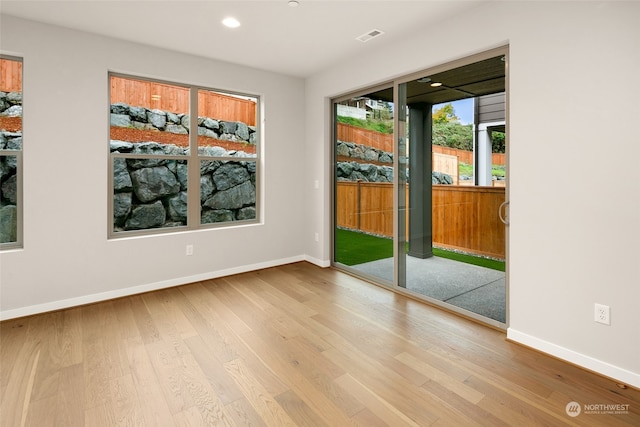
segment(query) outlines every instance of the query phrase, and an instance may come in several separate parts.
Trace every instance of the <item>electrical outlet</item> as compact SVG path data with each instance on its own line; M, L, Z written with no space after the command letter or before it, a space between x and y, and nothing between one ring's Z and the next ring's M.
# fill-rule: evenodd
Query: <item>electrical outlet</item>
M189 256L193 255L194 249L193 245L192 244L188 244L187 246L186 244L186 255Z
M610 325L610 307L608 306L596 303L594 306L594 318L595 322L601 323L606 325Z
M318 242L319 242L319 233L316 232L315 235L315 241Z

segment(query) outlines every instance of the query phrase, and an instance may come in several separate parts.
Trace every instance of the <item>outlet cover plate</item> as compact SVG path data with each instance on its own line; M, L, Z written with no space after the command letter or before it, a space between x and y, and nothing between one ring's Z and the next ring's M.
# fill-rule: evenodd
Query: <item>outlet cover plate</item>
M608 306L596 303L594 306L594 320L599 323L601 323L606 325L610 325L610 307Z

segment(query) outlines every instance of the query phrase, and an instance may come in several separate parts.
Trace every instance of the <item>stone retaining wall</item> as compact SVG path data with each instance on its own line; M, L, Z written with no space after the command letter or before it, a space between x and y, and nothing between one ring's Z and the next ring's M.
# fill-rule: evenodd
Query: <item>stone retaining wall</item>
M15 156L2 156L0 159L0 243L14 242L17 241L17 160ZM22 117L22 92L0 92L0 117ZM9 132L4 129L0 129L0 150L16 150L18 151L22 149L22 132Z
M110 120L111 126L130 128L141 130L148 130L187 135L190 131L190 116L186 114L178 114L156 109L148 109L144 107L131 106L124 103L117 103L110 106L111 113ZM207 117L198 117L197 122L198 126L197 131L199 135L226 141L245 143L255 145L257 136L255 126L249 126L242 122L234 121L225 121Z
M177 226L186 225L187 215L187 160L113 158L114 178L114 227L115 231ZM241 161L238 152L229 152L219 147L206 147L202 149L203 155L223 157L228 156L238 157L238 160L201 160L200 175L201 224L252 219L256 219L256 161ZM134 143L119 141L111 141L111 151L121 153L165 153L174 155L189 150L173 145L162 145L154 142Z
M337 141L336 150L336 155L340 158L351 158L355 160L351 161L337 161L337 181L385 182L393 182L393 166L380 165L376 163L384 163L393 164L393 154L371 147L351 142ZM434 171L432 173L432 184L452 184L453 180L450 175Z
M187 225L187 160L169 159L113 158L114 182L114 230L118 231ZM214 146L199 147L199 155L210 157L232 157L238 160L201 160L200 165L200 224L256 219L256 162L247 160L256 156L243 151L227 150L214 144L216 140L252 144L256 143L256 129L241 122L224 121L206 117L198 117L198 134L212 139ZM191 129L188 115L134 107L121 103L111 105L111 126L125 127L187 135ZM136 142L112 140L110 146L111 152L135 155L158 155L185 156L189 154L189 148L171 144L162 144L154 141Z

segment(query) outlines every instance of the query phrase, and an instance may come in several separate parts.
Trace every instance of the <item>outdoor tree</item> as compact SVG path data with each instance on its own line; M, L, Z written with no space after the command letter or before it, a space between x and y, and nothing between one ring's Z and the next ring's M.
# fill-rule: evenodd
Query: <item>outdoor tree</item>
M434 124L451 123L459 123L459 117L456 116L454 106L450 103L448 103L433 112L432 119Z
M494 131L491 133L492 151L494 153L505 153L505 134L502 132Z
M433 133L432 144L465 150L473 150L473 139L472 126L461 124L452 104L448 103L437 109L432 113L433 127Z

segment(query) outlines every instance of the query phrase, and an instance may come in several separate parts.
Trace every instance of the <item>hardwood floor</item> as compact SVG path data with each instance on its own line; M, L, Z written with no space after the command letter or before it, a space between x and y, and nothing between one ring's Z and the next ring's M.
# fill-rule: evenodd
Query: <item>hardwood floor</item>
M205 426L213 425L234 426L510 426L640 426L640 391L619 388L614 382L505 340L504 333L472 322L333 270L319 268L305 262L283 266L1 323L0 422L1 426ZM573 401L583 404L628 404L626 415L582 414L574 418L567 415L566 406Z

